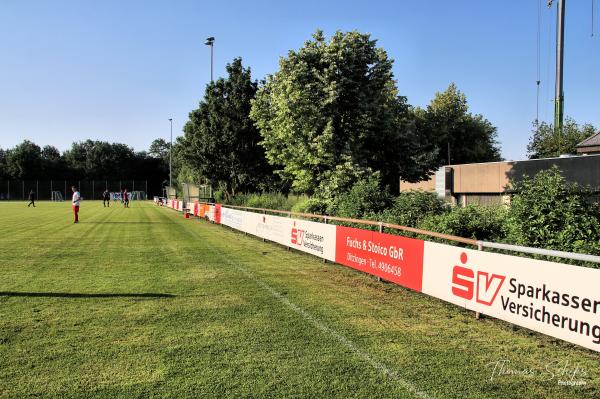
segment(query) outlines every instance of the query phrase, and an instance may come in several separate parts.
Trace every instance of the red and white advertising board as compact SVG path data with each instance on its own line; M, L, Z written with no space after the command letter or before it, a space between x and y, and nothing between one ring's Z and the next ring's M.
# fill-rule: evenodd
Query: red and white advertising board
M335 258L336 226L309 221L243 211L227 208L221 208L221 223L238 230L269 240L334 262Z
M337 226L336 262L382 278L417 291L421 291L423 275L423 263L424 241L388 234L348 227Z
M210 205L206 208L209 219L238 230L336 262L469 309L600 352L600 270L495 253L474 250L359 229L218 207Z
M596 351L600 351L600 270L494 253L466 249L437 243L425 242L422 292L477 312L492 316Z

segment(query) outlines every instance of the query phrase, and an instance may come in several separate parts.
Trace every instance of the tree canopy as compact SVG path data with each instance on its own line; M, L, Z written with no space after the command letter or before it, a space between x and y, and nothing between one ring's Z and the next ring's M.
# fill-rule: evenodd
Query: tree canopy
M421 134L426 142L430 143L431 151L436 151L437 165L497 161L501 160L499 144L497 140L497 129L486 119L481 115L474 115L470 113L465 95L453 83L443 92L437 92L432 100L425 110L421 109L416 109L417 123Z
M563 126L563 131L561 136L556 134L553 124L549 124L545 122L540 123L537 127L534 125L530 139L527 147L528 155L530 159L557 157L563 154L576 154L576 145L587 138L593 135L597 130L593 125L589 124L578 125L573 118L567 117Z
M197 109L192 111L184 128L184 137L182 151L182 160L199 176L216 186L222 187L229 196L241 190L252 190L269 189L269 183L273 183L272 170L266 162L263 148L259 146L260 138L259 132L249 117L251 102L257 90L257 81L252 81L250 68L243 68L241 57L226 66L227 78L221 78L207 85L203 100Z
M417 133L405 97L399 96L392 72L392 61L369 35L356 32L337 32L327 41L322 32L318 31L297 51L290 51L286 57L281 59L276 73L267 77L265 84L260 88L253 103L251 116L260 130L267 158L282 178L292 183L294 189L301 192L314 193L331 172L349 165L356 169L381 172L382 182L396 188L399 176L413 180L426 176L429 171L427 155L420 151Z
M71 148L62 153L54 146L47 145L42 148L33 142L26 140L12 148L4 150L0 149L0 178L33 180L44 179L153 179L163 179L168 171L168 166L163 159L149 156L144 152L136 152L130 147L124 144L90 140L72 143Z

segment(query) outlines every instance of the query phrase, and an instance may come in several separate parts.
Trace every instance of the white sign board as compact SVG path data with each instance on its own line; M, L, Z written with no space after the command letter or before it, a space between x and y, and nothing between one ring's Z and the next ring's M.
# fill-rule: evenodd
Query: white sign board
M336 226L315 222L290 218L243 211L223 207L221 213L221 223L237 230L305 252L335 262L336 230Z
M477 312L495 317L596 351L600 351L600 287L599 270L488 252L467 249L425 241L422 292Z

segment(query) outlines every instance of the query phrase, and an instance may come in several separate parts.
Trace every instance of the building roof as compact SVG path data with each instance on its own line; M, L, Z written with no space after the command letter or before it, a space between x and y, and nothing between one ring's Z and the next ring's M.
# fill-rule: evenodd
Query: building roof
M583 147L596 146L600 146L600 131L590 137L586 139L579 143L576 147Z

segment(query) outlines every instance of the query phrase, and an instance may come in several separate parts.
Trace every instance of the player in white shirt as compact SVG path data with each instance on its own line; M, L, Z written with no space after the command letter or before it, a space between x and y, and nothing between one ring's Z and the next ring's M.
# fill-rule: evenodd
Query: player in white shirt
M79 192L75 186L72 186L72 190L73 194L72 199L72 207L74 214L74 223L78 223L79 219L78 220L78 215L81 198L80 192Z

